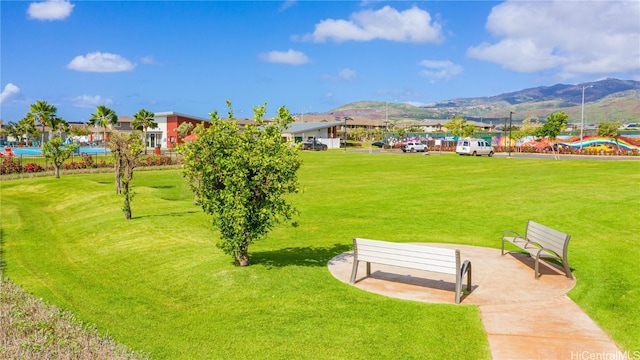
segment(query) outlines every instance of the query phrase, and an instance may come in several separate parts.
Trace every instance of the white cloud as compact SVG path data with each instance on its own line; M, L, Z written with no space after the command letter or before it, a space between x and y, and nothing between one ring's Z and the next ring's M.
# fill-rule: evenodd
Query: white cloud
M260 59L266 62L275 63L281 63L293 65L299 65L304 64L309 62L309 58L304 53L290 49L286 52L280 51L272 51L267 53L263 53L259 54Z
M416 7L400 12L393 8L386 6L377 11L365 10L352 14L349 20L337 19L326 19L317 24L313 33L293 38L305 41L320 42L332 40L338 43L348 41L369 41L378 39L390 41L424 43L430 42L435 43L442 41L441 26L438 22L433 22L429 13Z
M68 17L72 12L74 5L65 0L49 0L42 2L35 2L30 4L27 11L30 18L41 20L48 20L52 21L57 20L62 20Z
M92 108L96 107L100 105L109 105L113 103L112 99L107 98L103 98L102 96L97 95L93 96L89 95L81 95L75 97L71 99L73 106L77 107L86 108Z
M431 80L431 82L435 82L439 80L448 80L455 76L460 74L464 70L461 66L447 60L423 60L419 64L427 69L419 71L421 75Z
M356 77L356 72L353 70L349 68L345 68L341 70L340 70L336 76L332 75L326 74L322 76L322 79L326 81L332 82L345 81L351 82L355 81Z
M141 58L140 57L140 62L144 64L151 65L159 65L159 63L155 60L153 56L149 55L150 56L145 56Z
M119 55L108 53L94 52L88 54L85 56L76 56L67 66L68 69L86 72L100 72L104 73L109 72L117 72L132 71L136 66L128 60Z
M509 1L494 7L487 20L486 29L501 39L494 43L483 43L467 49L467 56L500 64L509 69L520 72L533 72L544 70L557 69L563 77L569 77L573 74L586 74L603 75L640 71L640 23L638 15L640 11L640 2L636 0L624 1L536 1L535 2Z
M21 89L12 83L8 83L0 94L0 104L12 96L19 93Z
M282 12L285 11L291 7L295 6L297 4L297 0L285 0L281 5L279 10Z

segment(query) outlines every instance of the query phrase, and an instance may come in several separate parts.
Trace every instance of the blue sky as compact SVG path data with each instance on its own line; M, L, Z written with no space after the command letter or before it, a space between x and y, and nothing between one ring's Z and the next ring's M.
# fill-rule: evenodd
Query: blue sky
M107 105L119 115L131 116L142 108L155 112L173 111L207 118L212 109L226 115L225 99L231 99L236 117L252 117L252 107L266 102L270 116L283 104L293 113L325 112L351 102L368 100L420 104L465 97L490 96L531 87L578 83L610 78L640 80L640 1L408 1L68 1L60 0L40 2L2 0L1 9L0 117L6 122L20 120L38 99L56 105L59 116L69 121L87 121L98 105Z

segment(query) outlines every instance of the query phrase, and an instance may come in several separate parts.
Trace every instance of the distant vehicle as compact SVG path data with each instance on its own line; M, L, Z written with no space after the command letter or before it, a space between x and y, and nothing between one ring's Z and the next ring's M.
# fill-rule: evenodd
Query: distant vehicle
M377 142L373 142L371 145L375 147L383 147L387 144L385 142L379 141Z
M328 146L314 139L315 140L309 140L303 143L303 147L302 148L303 150L307 150L324 151L328 149Z
M456 153L460 155L468 155L477 156L486 155L490 157L494 155L494 150L491 144L482 139L467 138L458 140L456 148Z
M427 146L419 142L418 142L411 141L406 143L401 146L401 150L404 152L427 152Z

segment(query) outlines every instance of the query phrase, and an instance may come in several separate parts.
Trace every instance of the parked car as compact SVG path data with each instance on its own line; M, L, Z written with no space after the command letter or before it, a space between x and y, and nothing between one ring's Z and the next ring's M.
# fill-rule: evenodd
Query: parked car
M386 144L387 143L380 141L376 141L378 142L373 142L371 145L375 147L380 147L380 148L385 146Z
M315 140L310 140L303 143L303 147L302 148L303 150L307 150L324 151L328 149L328 146L314 139Z
M487 155L490 157L494 155L494 150L491 144L482 139L467 138L458 140L456 148L456 153L460 155L469 155L476 156Z
M427 146L423 144L420 142L409 141L401 146L401 150L404 152L427 152Z

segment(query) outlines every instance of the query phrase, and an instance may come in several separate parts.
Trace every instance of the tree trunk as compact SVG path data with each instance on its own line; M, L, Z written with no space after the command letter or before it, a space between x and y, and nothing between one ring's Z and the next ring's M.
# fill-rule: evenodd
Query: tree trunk
M121 194L121 183L120 170L118 169L116 169L115 174L115 180L116 194Z
M126 220L130 220L132 216L131 211L130 200L129 187L129 183L123 181L122 183L124 202L123 211L125 212L125 216Z
M240 266L249 266L248 247L245 245L241 247L239 255L235 258L235 265Z
M55 178L60 178L60 175L59 166L56 165L55 168Z

